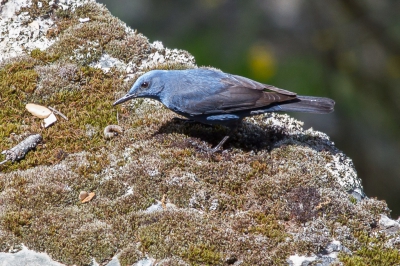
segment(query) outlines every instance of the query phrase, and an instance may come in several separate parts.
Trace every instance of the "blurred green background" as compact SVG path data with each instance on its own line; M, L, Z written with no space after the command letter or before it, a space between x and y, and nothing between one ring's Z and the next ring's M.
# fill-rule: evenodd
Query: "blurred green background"
M244 76L302 94L332 97L336 102L335 113L328 115L293 115L305 122L305 128L311 127L328 134L338 147L353 160L368 196L386 200L393 211L391 215L395 218L400 215L400 21L400 0L252 0L243 1L223 0L134 0L101 0L113 14L149 38L151 42L158 40L166 47L186 50L195 56L197 64L216 67L224 71Z

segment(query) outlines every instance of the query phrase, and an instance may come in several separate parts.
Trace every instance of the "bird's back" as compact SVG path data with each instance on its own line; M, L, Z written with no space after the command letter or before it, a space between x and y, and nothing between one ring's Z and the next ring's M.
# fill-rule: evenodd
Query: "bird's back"
M296 99L296 94L288 91L283 90L242 77L229 74L216 70L204 68L168 71L165 78L165 87L159 99L169 108L186 116L191 116L213 114L227 114L267 106L273 103Z

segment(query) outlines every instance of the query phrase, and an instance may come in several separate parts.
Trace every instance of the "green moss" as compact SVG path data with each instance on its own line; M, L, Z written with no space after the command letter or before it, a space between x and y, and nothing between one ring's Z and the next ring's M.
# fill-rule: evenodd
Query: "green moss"
M119 20L115 18L102 6L96 3L87 3L76 8L75 12L57 10L55 23L58 27L47 34L53 37L60 36L58 40L49 49L50 53L58 55L61 59L82 65L87 65L98 60L103 53L114 46L107 45L112 41L115 45L115 42L122 42L132 44L132 46L123 49L128 54L136 53L140 52L140 58L144 57L141 53L148 49L149 45L147 39L141 36L135 37L127 37L124 26ZM85 23L80 23L78 18L89 18L90 20ZM132 38L139 41L131 43Z
M34 152L30 152L19 164L8 164L1 166L4 171L11 171L15 169L25 169L33 166L51 164L60 161L60 148L62 154L72 153L84 150L95 150L107 144L102 134L105 126L116 123L116 111L111 104L114 99L111 93L117 84L122 82L118 72L105 74L100 70L87 67L80 69L78 75L84 84L77 90L60 91L52 93L47 100L37 98L34 94L38 77L33 63L22 61L7 66L0 71L1 98L7 99L7 108L0 108L0 118L3 122L0 126L0 147L4 150L12 147L7 139L11 133L19 135L24 132L41 133L46 144L46 149L40 147ZM67 116L69 120L65 120L60 117L57 123L51 127L44 130L40 128L40 119L35 118L24 109L27 102L32 102L55 107ZM98 172L104 164L92 164L90 172ZM88 134L87 129L88 124L94 128L94 132ZM23 132L21 127L22 121L24 122Z
M248 228L249 233L259 233L268 237L274 239L274 241L279 242L283 241L288 235L284 233L284 225L280 223L279 222L275 216L271 215L267 215L263 213L257 212L253 213L252 212L252 217L255 219L256 225L253 225Z
M69 9L65 10L61 8L57 9L54 13L54 17L55 27L50 28L46 33L46 37L50 39L53 38L60 36L65 30L78 23L78 19L74 17L73 13Z
M22 236L24 230L28 229L32 222L32 218L33 216L32 211L27 210L23 209L25 210L15 211L11 211L7 212L0 218L2 222L2 226L3 226L9 230L16 236Z
M65 10L61 8L62 9L57 9L55 12L56 19L66 19L71 20L74 16L72 12L68 9Z
M80 24L79 18L89 18L91 22L99 21L100 22L108 22L112 18L109 12L101 5L96 3L90 2L82 5L75 8L74 13L69 9L65 10L61 8L55 10L53 18L56 26L50 29L47 34L47 37L52 38L59 36L63 33L68 29Z
M93 258L99 263L103 263L115 254L116 250L116 245L115 238L111 235L109 229L105 226L107 225L97 222L92 223L86 219L86 223L81 223L81 226L69 232L65 232L62 228L57 229L58 231L51 230L51 228L46 227L42 228L50 232L55 232L54 236L47 234L47 239L44 239L44 243L48 248L46 251L55 256L65 263L70 265L78 263L81 265L89 265ZM73 237L66 238L65 236L73 234ZM45 233L41 230L41 234Z
M352 204L357 204L357 202L358 202L356 198L352 196L349 196L349 199Z
M219 239L213 237L212 226L207 224L201 217L196 218L182 212L166 212L150 214L141 219L141 226L138 231L138 239L140 242L140 246L139 250L144 254L150 254L155 258L160 258L168 257L172 255L178 256L193 265L211 265L222 264L223 256L222 251L223 245ZM163 236L169 236L167 239ZM204 237L208 235L207 239Z
M125 39L119 40L113 40L108 43L105 47L105 52L106 52L113 57L117 58L126 63L131 62L135 63L139 63L143 59L151 52L151 49L148 40L143 36L139 34L135 34L134 36L130 36Z
M290 216L302 223L304 223L318 217L319 206L320 202L320 195L318 191L315 187L296 187L290 191L287 196L288 205L290 212Z
M78 27L74 28L74 36L76 40L83 41L81 40L96 42L102 47L108 43L112 40L118 39L122 39L125 33L124 27L121 25L117 19L115 19L105 22L96 22L98 21L84 23L79 25Z
M111 180L107 180L101 183L100 185L96 190L101 196L109 198L113 200L124 195L126 193L127 189L126 185L124 185L121 181L112 179Z
M197 244L199 245L189 245L189 247L181 252L180 257L184 258L190 262L194 265L216 265L221 263L222 255L220 252L218 252L216 247L211 245L201 244Z
M33 68L35 64L33 60L27 59L8 64L0 70L0 119L2 122L0 125L0 147L4 149L9 144L7 140L11 133L18 134L22 133L21 127L22 121L29 122L24 115L24 102L26 102L34 91L37 83L38 75Z
M377 265L400 265L400 252L398 249L385 247L382 243L385 237L379 239L375 237L370 237L364 233L360 233L357 237L361 244L360 248L359 248L351 255L341 252L339 256L340 261L344 263L344 265L358 266Z
M103 21L103 22L107 21L111 19L117 20L117 19L113 17L110 13L104 6L104 5L92 2L91 2L83 4L77 7L76 8L73 15L77 18L84 18L88 17L91 20Z
M49 17L54 11L54 10L53 6L49 5L50 0L32 0L30 5L25 7L21 7L17 14L19 14L23 12L27 12L29 16L29 22L30 22L40 17L45 18Z
M86 178L88 174L97 174L101 172L109 163L108 159L105 157L98 156L90 154L86 156L86 160L88 160L88 164L81 165L76 168L76 172L81 176Z
M130 245L122 251L118 258L121 265L121 266L125 266L132 265L137 262L142 258L144 257L137 249L135 246L131 245Z
M42 51L39 49L33 49L30 54L32 58L37 59L43 62L44 63L50 63L54 62L59 59L59 55L57 54L49 54L44 51Z
M2 90L2 97L8 95L12 96L11 100L15 100L17 97L21 97L23 94L22 93L32 93L36 86L38 75L33 69L35 65L35 61L28 58L23 59L7 65L4 68L0 69L0 86L5 90ZM20 95L16 93L22 92Z

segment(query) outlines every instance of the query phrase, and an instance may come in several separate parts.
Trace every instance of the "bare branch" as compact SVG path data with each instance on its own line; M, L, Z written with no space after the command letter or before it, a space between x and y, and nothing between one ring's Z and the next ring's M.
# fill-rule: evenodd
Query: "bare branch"
M23 159L28 152L36 147L42 140L42 136L39 134L34 134L36 135L31 135L21 142L14 147L9 150L6 150L1 153L6 155L6 160L2 161L0 164L2 164L6 162L6 161L10 161L12 162L17 161Z

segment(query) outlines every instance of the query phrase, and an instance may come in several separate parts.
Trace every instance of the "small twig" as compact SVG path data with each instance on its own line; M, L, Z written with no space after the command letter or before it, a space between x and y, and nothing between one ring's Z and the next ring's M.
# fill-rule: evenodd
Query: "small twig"
M8 160L7 159L1 162L0 161L0 165L1 165L7 162Z
M166 209L167 205L166 207L166 194L163 194L162 201L161 199L162 208L165 209Z
M0 164L2 164L8 161L15 162L13 161L21 160L28 152L36 147L42 140L42 136L39 134L34 134L36 135L31 135L15 146L9 150L6 150L1 153L6 155L6 160L1 162Z
M55 113L59 115L66 120L68 120L68 118L63 114L59 111L52 107L49 106L47 107Z

